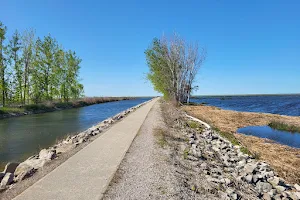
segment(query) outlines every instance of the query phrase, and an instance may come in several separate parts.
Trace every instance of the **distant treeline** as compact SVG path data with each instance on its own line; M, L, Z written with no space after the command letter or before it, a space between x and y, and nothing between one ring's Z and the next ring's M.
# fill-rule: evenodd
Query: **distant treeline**
M12 105L22 105L60 99L64 102L67 102L71 99L78 98L83 95L83 85L79 83L79 72L81 60L74 51L64 49L50 34L42 38L38 37L36 39L34 30L27 30L21 34L16 30L10 39L6 37L7 27L0 21L0 101L3 106Z

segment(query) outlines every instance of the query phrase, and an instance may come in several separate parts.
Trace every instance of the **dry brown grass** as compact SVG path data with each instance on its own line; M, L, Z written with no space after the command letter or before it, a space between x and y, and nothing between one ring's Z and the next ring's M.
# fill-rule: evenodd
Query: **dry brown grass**
M253 153L259 155L259 158L268 162L281 177L292 183L300 183L300 149L291 148L287 146L274 143L272 141L252 136L247 136L236 133L237 129L242 127L249 126L268 125L272 121L280 121L289 125L300 126L300 117L284 116L279 115L262 113L242 112L223 110L210 106L184 106L183 109L184 110L191 115L200 119L223 131L231 133L244 145Z

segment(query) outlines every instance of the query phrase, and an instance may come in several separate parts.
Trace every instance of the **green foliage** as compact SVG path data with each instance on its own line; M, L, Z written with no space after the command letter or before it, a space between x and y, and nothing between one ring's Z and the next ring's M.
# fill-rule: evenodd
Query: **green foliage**
M196 75L205 58L205 52L204 50L199 54L197 45L187 44L184 40L180 38L175 34L173 37L168 39L163 37L162 39L154 38L150 47L145 51L146 59L149 69L149 73L147 74L147 78L152 84L155 90L163 95L166 100L170 100L176 103L184 103L188 102L192 91L198 87L193 87L193 83Z
M165 131L163 129L159 128L157 129L155 129L154 134L156 138L157 144L162 148L163 148L167 145L167 141Z
M24 107L26 111L33 111L31 112L40 111L48 111L52 109L44 104L31 104L29 105L25 105Z
M186 159L188 158L189 152L190 149L188 148L186 148L183 153L183 158Z
M245 147L241 147L240 150L241 152L245 154L252 155L250 151Z
M192 121L187 121L187 125L191 128L195 129L199 129L203 127L198 123L194 121L190 120Z
M233 134L226 132L221 131L217 128L215 128L213 129L221 135L221 136L225 138L229 141L234 145L236 145L241 146L240 149L241 152L245 154L252 155L251 153L246 147L242 146L241 145L239 141L237 140Z
M25 31L22 36L17 30L8 41L5 41L6 37L6 28L0 21L0 98L1 96L3 106L10 105L21 105L33 103L37 104L41 102L60 99L64 102L68 102L72 99L80 98L83 94L83 86L80 82L79 73L81 60L74 51L64 49L50 34L42 38L35 39L33 30ZM36 108L32 107L31 109L40 109Z
M218 132L221 136L225 138L229 141L234 145L240 145L239 141L237 140L233 134L227 132L219 131Z
M289 125L279 121L273 121L267 125L274 129L279 130L291 132L293 133L298 132L300 133L300 127L295 126L293 125Z
M24 112L24 108L20 108L8 107L4 107L0 108L0 114L4 114L15 113L20 113Z
M155 38L154 39L152 43L152 46L150 47L145 51L147 63L149 67L150 71L147 75L148 80L150 80L153 85L155 90L158 92L162 93L164 95L165 99L169 99L170 97L169 85L171 84L169 79L168 77L171 73L168 69L168 67L166 59L164 58L164 54L163 47L159 39Z

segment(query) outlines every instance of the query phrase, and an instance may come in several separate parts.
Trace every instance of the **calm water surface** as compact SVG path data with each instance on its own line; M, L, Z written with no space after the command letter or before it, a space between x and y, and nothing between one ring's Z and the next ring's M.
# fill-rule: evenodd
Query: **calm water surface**
M128 100L98 104L85 107L66 110L41 114L37 114L13 118L4 119L0 120L0 165L6 164L7 162L14 161L20 161L38 152L42 148L50 147L58 139L64 138L67 134L74 134L85 130L101 121L129 108L146 101L152 98L139 98L132 100Z
M285 131L281 131L270 128L272 127L266 126L248 126L250 127L246 127L238 129L237 133L242 133L246 135L250 135L255 136L262 138L267 138L275 141L281 144L287 145L291 147L300 148L300 133L293 133Z
M230 110L242 111L253 112L260 112L276 114L285 115L296 116L300 116L300 95L276 95L272 96L234 96L212 97L199 97L190 99L192 102L201 103L206 103L209 105L219 107L223 109Z

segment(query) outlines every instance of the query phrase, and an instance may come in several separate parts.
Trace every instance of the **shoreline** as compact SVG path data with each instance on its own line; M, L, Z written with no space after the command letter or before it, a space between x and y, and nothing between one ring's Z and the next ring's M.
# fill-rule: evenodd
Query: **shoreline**
M151 99L142 103L125 110L119 113L112 117L106 119L91 127L84 131L74 135L70 135L53 145L47 148L41 150L38 154L31 156L27 159L20 163L8 163L6 167L2 173L4 172L3 177L0 176L1 181L8 173L11 177L10 182L4 187L0 188L0 199L6 197L9 199L15 196L23 191L37 181L53 170L69 158L75 154L100 136L114 125L142 106L148 103L154 99Z
M100 102L88 102L88 100L80 100L73 102L62 103L62 104L58 102L56 103L52 102L51 104L54 104L53 106L47 106L45 102L45 104L41 104L33 105L35 104L26 105L19 109L26 109L25 106L32 107L30 106L42 107L44 107L36 110L30 110L30 109L22 111L16 112L1 113L4 111L0 110L0 119L0 120L10 118L18 117L36 114L41 114L51 112L60 111L69 109L78 108L84 107L97 104L112 102L125 100L129 100L137 98L137 97L103 97L98 98L105 99ZM56 106L55 104L61 104L59 105L61 106Z
M214 106L199 105L195 106L184 106L183 110L189 114L199 119L208 123L222 132L234 138L260 160L264 160L272 166L278 173L283 178L292 183L300 183L300 149L277 143L275 141L248 135L237 133L238 128L249 126L262 126L267 125L273 120L282 122L289 125L300 126L300 117L265 113L245 112L241 112L230 110L224 110Z

